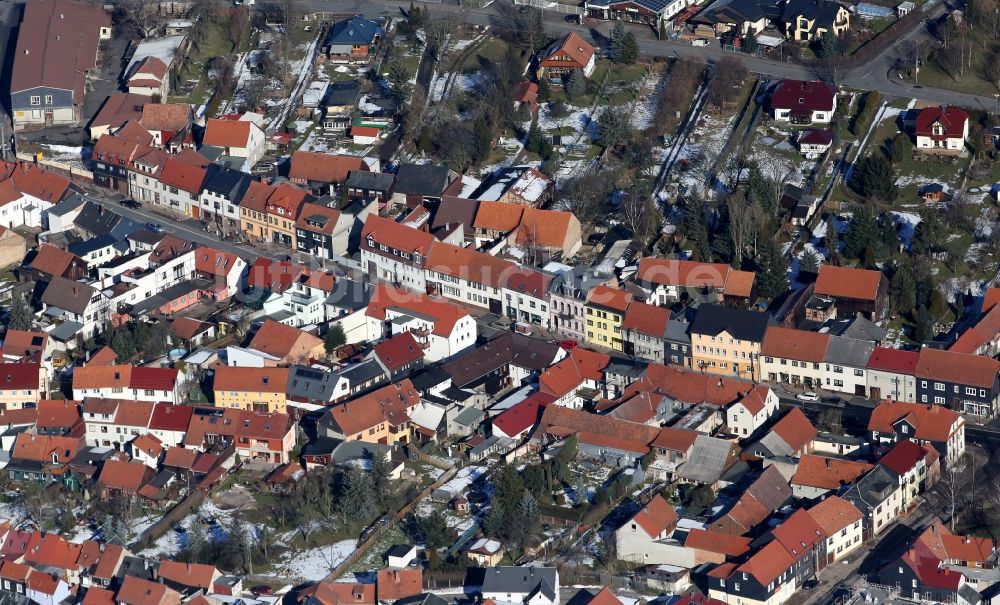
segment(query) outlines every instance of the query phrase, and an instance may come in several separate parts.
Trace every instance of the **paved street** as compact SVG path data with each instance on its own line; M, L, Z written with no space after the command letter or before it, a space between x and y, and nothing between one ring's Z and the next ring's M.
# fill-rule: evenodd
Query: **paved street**
M978 109L993 110L998 102L995 98L959 93L953 91L915 86L899 79L894 70L894 65L908 43L929 44L934 40L925 25L921 25L902 40L896 43L866 65L836 73L837 84L861 89L875 90L892 97L919 98L930 102L965 106ZM681 42L656 40L652 31L644 27L630 26L638 36L641 53L649 56L681 57L704 61L715 60L730 54L717 45L695 47ZM407 4L390 0L299 0L297 4L301 10L345 13L358 12L370 15L377 15L388 11L396 13ZM739 55L749 69L766 77L798 79L814 79L821 76L810 68L794 63L745 55ZM565 14L545 11L546 30L551 34L559 35L574 31L598 43L611 35L612 23L604 22L588 25L578 25L565 21ZM424 3L434 13L444 13L463 22L479 25L496 25L499 18L494 6L483 9L465 8L455 3ZM936 18L945 12L942 4L929 16Z

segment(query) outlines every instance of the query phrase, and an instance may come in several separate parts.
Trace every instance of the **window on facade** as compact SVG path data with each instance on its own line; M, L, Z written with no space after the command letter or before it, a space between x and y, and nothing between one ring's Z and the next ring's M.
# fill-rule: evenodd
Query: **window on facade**
M41 105L41 97L39 96L31 96L30 99L30 104L33 106L37 106Z

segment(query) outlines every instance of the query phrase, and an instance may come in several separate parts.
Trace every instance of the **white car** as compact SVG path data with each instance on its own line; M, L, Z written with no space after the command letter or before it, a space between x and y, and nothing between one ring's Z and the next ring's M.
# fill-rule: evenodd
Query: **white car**
M691 41L691 45L697 47L704 47L709 45L709 40L702 38L698 38Z
M818 395L814 392L804 392L797 395L796 398L799 400L809 402L814 402L819 401Z

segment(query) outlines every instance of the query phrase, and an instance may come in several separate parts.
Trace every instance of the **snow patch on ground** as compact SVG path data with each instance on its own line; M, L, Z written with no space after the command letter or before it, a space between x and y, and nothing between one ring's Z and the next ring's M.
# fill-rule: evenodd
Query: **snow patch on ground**
M920 215L912 212L892 211L891 213L894 218L899 236L901 241L905 247L909 248L911 244L915 231L916 226L920 223L921 219Z
M356 550L358 541L351 539L338 542L331 545L309 549L299 550L286 554L286 560L275 565L275 572L281 575L286 575L301 578L302 580L315 581L321 580L326 576Z

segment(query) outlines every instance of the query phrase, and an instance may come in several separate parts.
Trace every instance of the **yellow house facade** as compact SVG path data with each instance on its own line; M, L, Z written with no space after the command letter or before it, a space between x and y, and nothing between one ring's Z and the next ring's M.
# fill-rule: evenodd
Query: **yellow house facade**
M599 285L590 291L584 306L585 316L585 328L586 342L620 352L624 350L622 330L622 326L627 309L632 299L632 295L622 290L604 285Z
M691 332L692 366L703 373L730 376L757 381L760 377L760 353L768 321L767 315L753 311L712 305L702 305L692 323Z
M287 399L286 390L289 368L259 368L220 366L215 371L214 388L215 406L259 412L286 412Z

